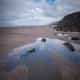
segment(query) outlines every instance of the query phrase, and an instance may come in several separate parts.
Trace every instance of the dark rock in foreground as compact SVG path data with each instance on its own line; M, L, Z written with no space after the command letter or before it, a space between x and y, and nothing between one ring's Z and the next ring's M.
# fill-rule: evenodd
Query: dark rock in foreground
M44 38L42 38L41 42L46 42L46 39Z
M70 50L73 51L75 50L73 45L71 43L67 42L66 42L62 44Z

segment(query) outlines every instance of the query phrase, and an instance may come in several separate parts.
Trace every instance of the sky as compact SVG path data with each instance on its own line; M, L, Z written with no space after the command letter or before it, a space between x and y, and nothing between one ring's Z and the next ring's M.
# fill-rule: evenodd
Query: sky
M0 26L19 26L34 25L46 25L51 23L52 22L61 20L65 15L75 12L80 11L80 0L0 0Z

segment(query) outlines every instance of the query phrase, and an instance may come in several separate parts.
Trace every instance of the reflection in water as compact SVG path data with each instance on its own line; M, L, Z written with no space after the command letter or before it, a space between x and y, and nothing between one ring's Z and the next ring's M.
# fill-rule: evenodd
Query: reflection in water
M78 44L73 43L71 44L75 47L75 51L73 52L72 53L69 49L62 45L65 41L63 41L55 39L48 39L47 37L46 42L41 42L41 39L43 38L38 38L40 39L37 39L35 43L30 44L22 46L23 47L16 48L12 51L14 52L8 53L10 54L6 57L5 61L5 65L4 67L5 71L9 72L10 71L11 71L17 67L21 65L26 65L28 67L29 71L29 73L28 80L46 80L44 79L49 80L62 80L60 73L60 72L49 51L50 48L57 52L60 55L64 57L74 65L77 65L75 66L80 67L80 53L79 55L80 49L80 45ZM33 52L26 52L31 48L35 48L35 51ZM56 74L57 76L54 75Z
M42 38L39 38L35 40L40 41L41 41Z
M59 36L69 36L69 34L56 34Z
M42 51L44 48L46 43L44 42L43 42L38 41L34 44L40 47L38 48Z

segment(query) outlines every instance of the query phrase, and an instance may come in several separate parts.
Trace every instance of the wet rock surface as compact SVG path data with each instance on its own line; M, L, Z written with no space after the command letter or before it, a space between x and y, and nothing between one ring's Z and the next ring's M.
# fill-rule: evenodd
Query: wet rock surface
M46 38L42 38L41 42L46 42Z
M35 48L31 48L27 51L30 52L34 52L35 50Z
M80 38L78 37L71 37L71 40L80 40Z
M73 45L71 43L67 42L66 42L62 44L70 50L73 51L75 50Z

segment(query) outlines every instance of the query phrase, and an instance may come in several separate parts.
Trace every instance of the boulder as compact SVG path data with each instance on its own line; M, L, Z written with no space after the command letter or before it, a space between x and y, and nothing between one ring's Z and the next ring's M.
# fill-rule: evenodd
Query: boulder
M46 39L44 38L42 38L41 42L46 42Z
M62 44L70 50L73 51L75 50L73 45L71 43L67 42L66 42Z
M80 40L80 38L78 37L71 37L71 40Z

